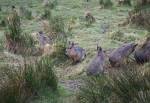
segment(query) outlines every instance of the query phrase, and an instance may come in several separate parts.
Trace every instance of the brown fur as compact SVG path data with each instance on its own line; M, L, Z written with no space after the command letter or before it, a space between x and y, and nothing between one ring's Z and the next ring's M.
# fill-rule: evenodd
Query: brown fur
M136 50L134 55L135 59L138 64L143 64L149 61L150 61L150 37L148 37L143 44L144 45L142 45L137 49Z
M85 57L86 56L85 51L84 49L78 46L74 43L70 43L69 41L69 45L67 49L66 47L66 55L70 58L72 59L73 63L81 62Z
M85 18L87 21L90 20L90 22L95 22L96 21L93 15L92 15L89 11L85 13Z

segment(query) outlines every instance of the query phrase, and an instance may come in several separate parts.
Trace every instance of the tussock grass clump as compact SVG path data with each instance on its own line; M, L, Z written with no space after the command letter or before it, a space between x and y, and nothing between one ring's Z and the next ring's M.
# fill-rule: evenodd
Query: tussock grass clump
M149 20L150 16L150 1L148 0L135 0L134 9L133 10L129 12L128 22L134 24L138 26L141 26L149 30L150 28L150 18Z
M84 83L82 87L81 85L80 91L78 95L78 97L79 103L109 103L109 98L111 95L111 89L109 87L109 80L107 76L105 75L97 75L99 76L94 76L88 77L83 79L84 82L82 83Z
M29 88L28 88L24 79L24 75L23 71L19 70L15 69L17 68L12 68L12 67L7 65L7 66L2 67L0 68L2 73L3 77L1 77L0 92L1 96L0 94L0 102L3 103L25 103L26 99L31 96L31 92ZM21 67L20 69L22 69Z
M120 67L119 70L115 71L110 71L112 72L104 75L92 77L88 77L85 79L83 79L83 85L81 85L80 91L77 97L78 97L79 103L149 103L150 101L149 97L150 95L150 73L149 64L148 64L144 66L138 66L131 63L126 66Z
M24 34L21 28L21 24L20 17L19 17L17 12L14 9L10 15L8 15L7 22L6 21L7 28L5 32L5 37L6 39L5 46L7 50L13 53L17 53L22 54L27 53L25 52L30 51L32 50L28 50L28 48L33 47L34 47L34 41L32 37L30 37L32 36L25 33Z
M9 33L10 38L14 41L19 41L21 37L21 31L22 33L21 24L20 17L19 17L17 12L14 10L13 10L11 14L8 16L7 21L7 29Z
M150 100L148 98L150 94L149 94L150 89L149 68L147 71L147 67L144 67L136 68L132 66L127 66L129 67L123 68L124 70L120 72L119 71L116 75L118 76L114 76L113 79L112 86L112 90L120 100L121 102L122 103L139 103L140 101L149 101L150 103ZM143 71L146 70L146 72ZM147 102L143 102L145 103Z
M65 38L56 42L56 51L52 54L54 55L44 56L39 59L41 60L36 61L31 64L28 62L30 61L25 58L25 59L23 64L16 67L14 66L10 66L0 67L0 81L2 81L0 85L0 94L3 94L1 95L0 96L0 102L3 103L22 103L29 102L27 101L33 98L31 97L38 96L39 92L40 89L45 88L49 88L51 92L57 91L58 85L58 80L54 70L54 65L57 65L66 60L66 56L64 55L65 51L66 40L65 39Z
M67 42L67 35L65 34L61 35L59 35L56 39L54 43L55 47L55 51L54 52L51 56L53 57L51 58L55 58L54 65L56 62L56 66L58 63L65 62L67 60L67 56L65 55Z
M36 64L28 64L24 63L24 65L19 65L19 67L9 66L8 65L0 68L1 69L1 73L0 80L1 81L0 88L0 103L26 103L31 97L38 96L38 93L40 89L49 87L52 91L56 91L57 89L57 78L54 71L53 70L53 66L52 61L49 57L45 57L40 60L41 61L36 62Z
M110 7L113 5L112 1L110 0L99 0L99 4L105 8Z
M53 60L50 59L53 59L49 57L51 56L46 56L48 57L43 57L38 63L37 68L36 66L38 73L39 71L39 76L41 76L41 82L50 87L54 90L57 90L57 78L53 69Z

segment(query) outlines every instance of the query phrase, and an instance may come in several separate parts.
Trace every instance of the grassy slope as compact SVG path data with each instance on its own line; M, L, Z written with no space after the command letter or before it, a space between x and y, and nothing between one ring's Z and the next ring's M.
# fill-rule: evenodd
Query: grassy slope
M72 17L76 17L74 27L72 31L72 35L69 39L79 43L80 46L85 48L87 52L87 57L85 61L76 65L72 65L62 66L58 68L56 68L58 72L58 78L59 76L61 82L60 84L61 86L67 84L69 80L74 80L80 76L79 74L84 70L89 62L96 52L96 44L98 43L105 49L113 48L118 47L118 46L121 42L109 40L107 36L110 32L113 32L119 30L127 34L134 34L138 37L142 37L145 33L146 31L139 28L129 27L131 26L122 27L118 27L118 24L124 20L125 20L129 10L132 8L128 7L115 7L108 9L100 9L100 7L98 4L97 0L91 0L90 4L88 4L89 9L96 19L96 23L89 27L86 27L83 22L78 18L83 18L84 14L87 9L85 8L87 5L83 0L60 0L58 5L53 11L54 16L55 15L61 15L65 18L66 22ZM27 21L23 21L23 29L27 32L31 33L29 32L37 31L41 30L41 26L39 21L35 20L30 20L32 21L25 20ZM41 7L42 8L40 0L29 0L30 2L31 3L27 4L27 0L23 0L20 2L26 2L24 4L33 6L29 8L36 14L41 13L42 11ZM48 92L50 91L43 90L41 93L41 98L35 100L33 103L48 103L51 101L50 98L53 98L53 94L51 97L51 93ZM62 93L60 93L61 97L58 101L64 101L64 103L72 103L74 99L74 98L70 99L70 96L73 97L72 94L75 94L73 93L63 93L67 91L61 90ZM100 31L102 31L101 26L105 23L109 24L110 27L107 33L104 34ZM6 5L9 0L0 0L2 6L3 2ZM14 0L16 1L11 4L17 3L15 4L20 4L22 5L22 3L18 2L17 1L21 1L19 0ZM3 34L3 30L0 31L0 36L4 35ZM57 95L55 96L54 94L54 97L57 97ZM65 83L61 83L64 82L65 80Z

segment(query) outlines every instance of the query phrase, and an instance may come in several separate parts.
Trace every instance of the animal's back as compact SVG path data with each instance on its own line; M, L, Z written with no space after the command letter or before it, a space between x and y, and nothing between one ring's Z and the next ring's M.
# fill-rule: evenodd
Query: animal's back
M128 44L123 45L117 49L113 51L110 55L110 59L114 59L114 62L116 60L120 60L122 57L122 59L130 54L131 44L132 43L128 43Z
M96 56L90 64L87 70L87 75L96 75L102 72L103 72L103 68L104 62L100 59L102 58L97 57Z
M75 47L75 50L78 56L79 59L80 57L80 61L84 59L85 57L85 50L83 48L79 47Z

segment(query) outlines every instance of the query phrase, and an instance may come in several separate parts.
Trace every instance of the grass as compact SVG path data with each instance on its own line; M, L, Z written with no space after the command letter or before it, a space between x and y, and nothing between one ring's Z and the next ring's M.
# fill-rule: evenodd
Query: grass
M132 26L128 25L123 27L117 25L121 22L125 21L127 16L128 16L128 11L129 11L134 7L125 7L127 6L120 7L116 7L116 0L112 0L114 4L112 8L100 9L100 6L98 2L100 0L92 0L87 4L84 0L59 0L58 3L56 7L51 10L51 13L55 16L61 15L61 16L64 20L65 26L64 30L66 30L66 23L70 20L67 18L75 18L73 24L72 23L73 26L71 32L71 36L67 39L70 40L74 41L77 43L82 47L86 49L87 53L87 58L83 62L76 65L72 65L67 62L66 64L65 59L66 61L65 55L63 60L58 59L60 58L54 59L56 60L55 64L56 64L55 68L57 72L57 75L60 76L59 81L66 80L70 80L70 78L74 78L79 77L80 79L80 73L84 71L88 64L91 59L95 55L96 51L96 46L98 42L104 49L109 49L118 47L119 45L123 43L123 41L113 40L107 36L114 31L121 31L124 35L128 34L135 35L137 39L138 38L142 38L146 35L148 31L147 30ZM35 32L43 30L43 27L41 26L41 22L38 18L42 13L44 11L41 0L14 0L16 1L8 0L1 0L0 3L2 5L7 5L2 7L4 13L0 15L4 15L11 5L17 5L17 7L21 6L22 5L29 8L28 9L33 13L35 19L27 20L26 19L21 21L22 28L24 32L30 34L33 32ZM45 89L47 90L41 90L39 96L40 94L40 98L36 98L33 102L34 103L47 103L51 102L51 98L54 98L54 101L58 101L56 99L60 94L53 94L52 95L51 90ZM85 26L83 20L82 22L82 18L84 18L84 14L87 10L91 11L91 12L96 19L96 22L91 25L92 26L87 27ZM59 102L64 101L70 103L71 100L68 98L74 98L70 95L74 96L74 92L72 92L68 96L68 94L64 96L64 94L60 97ZM106 33L102 33L103 29L102 26L106 24L110 26L108 28ZM3 37L4 35L4 28L0 28L0 36ZM57 54L57 52L54 56L54 58ZM60 63L60 66L56 65ZM86 7L88 5L88 10ZM141 94L138 95L142 95L142 92Z
M1 73L0 71L1 80L0 78L1 83L0 88L0 102L3 103L25 103L29 100L33 98L31 97L39 96L38 94L40 89L45 88L49 88L52 92L56 92L57 91L58 83L57 78L53 69L53 67L51 59L49 57L45 57L40 60L41 61L36 62L36 64L32 63L32 66L31 64L27 64L26 65L27 61L24 62L24 64L19 64L19 66L18 67L9 65L3 66L0 67Z
M54 92L55 91L52 91L48 88L41 89L39 92L40 97L36 98L36 97L29 103L66 103L64 98L69 97L71 97L71 95L68 90L67 92L61 85L59 86L58 87L58 91Z
M79 103L102 103L100 102L105 103L109 103L109 98L111 95L111 90L108 85L109 85L108 77L104 75L100 75L95 77L90 77L84 78L84 85L82 86L81 87L78 95Z
M78 96L79 102L80 103L119 103L138 103L142 101L144 102L142 103L146 103L150 102L150 99L148 99L150 94L149 93L150 88L149 87L150 83L149 76L149 69L148 65L146 65L142 67L133 64L129 64L125 67L118 68L120 69L116 71L115 72L111 71L110 72L111 75L103 75L87 77L88 78L84 79L84 85L81 86L80 91Z

